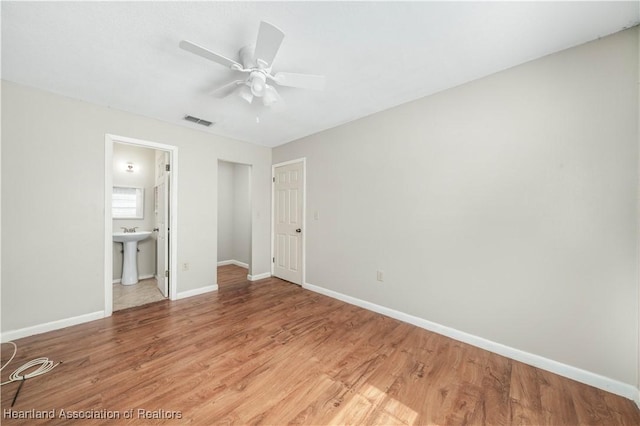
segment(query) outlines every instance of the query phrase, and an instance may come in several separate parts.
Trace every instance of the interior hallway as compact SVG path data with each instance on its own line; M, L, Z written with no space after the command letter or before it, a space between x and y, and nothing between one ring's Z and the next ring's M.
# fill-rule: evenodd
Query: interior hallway
M251 282L247 280L248 269L235 265L225 265L223 266L218 266L217 270L218 272L218 283L219 289L225 289L238 286L249 285Z

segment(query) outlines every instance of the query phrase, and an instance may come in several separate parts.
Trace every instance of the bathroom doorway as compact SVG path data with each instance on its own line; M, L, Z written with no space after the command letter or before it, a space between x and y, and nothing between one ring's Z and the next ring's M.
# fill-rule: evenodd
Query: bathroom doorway
M105 316L109 316L112 312L167 299L175 299L176 291L175 272L177 219L176 214L176 168L177 148L150 142L115 136L106 135L105 186L105 268Z
M251 165L218 160L218 243L217 256L218 274L217 281L220 289L239 281L246 282L250 273L252 245L251 236L252 203L251 186Z

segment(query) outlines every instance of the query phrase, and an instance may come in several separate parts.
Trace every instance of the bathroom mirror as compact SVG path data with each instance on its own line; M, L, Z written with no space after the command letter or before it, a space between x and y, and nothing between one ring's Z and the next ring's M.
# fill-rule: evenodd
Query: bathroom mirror
M144 188L134 187L130 187L114 186L112 194L112 219L144 219Z

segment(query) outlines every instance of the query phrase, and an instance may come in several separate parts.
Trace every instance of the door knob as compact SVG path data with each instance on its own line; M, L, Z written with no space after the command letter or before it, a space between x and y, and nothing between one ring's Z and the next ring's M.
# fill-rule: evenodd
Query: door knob
M296 230L297 233L301 233L301 229L299 228L297 229Z

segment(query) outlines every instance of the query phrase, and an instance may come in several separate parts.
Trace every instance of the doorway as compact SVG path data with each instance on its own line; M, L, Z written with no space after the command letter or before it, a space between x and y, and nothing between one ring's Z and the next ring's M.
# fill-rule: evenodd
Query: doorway
M272 200L273 211L272 218L272 275L301 286L305 280L305 217L306 195L305 187L306 173L306 158L277 164L272 166L273 183Z
M220 288L222 288L232 281L236 282L240 276L245 282L250 274L252 238L251 165L218 160L218 244L217 254L218 276L217 281Z
M177 244L177 147L113 135L106 135L105 140L105 316L111 315L113 311L169 298L175 300L177 292L176 272ZM136 248L119 241L135 234L138 240Z

